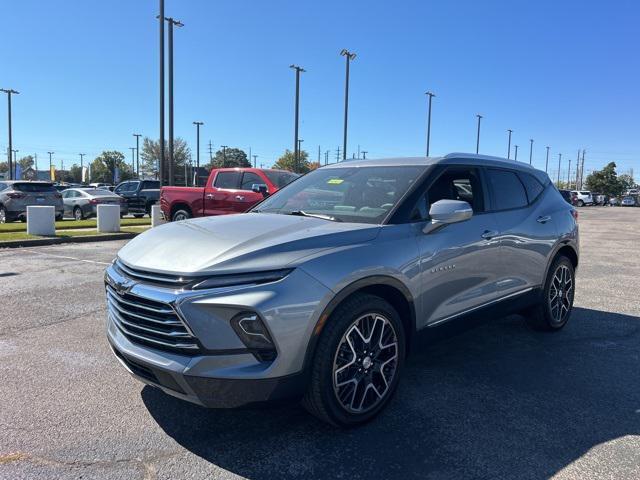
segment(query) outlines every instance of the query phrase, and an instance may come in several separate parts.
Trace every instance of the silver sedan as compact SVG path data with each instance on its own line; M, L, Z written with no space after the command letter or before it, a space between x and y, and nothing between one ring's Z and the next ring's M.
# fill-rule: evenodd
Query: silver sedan
M72 188L62 192L65 216L72 216L74 219L79 220L97 215L97 206L101 204L109 204L120 205L122 216L127 214L127 205L120 196L104 189L96 188Z

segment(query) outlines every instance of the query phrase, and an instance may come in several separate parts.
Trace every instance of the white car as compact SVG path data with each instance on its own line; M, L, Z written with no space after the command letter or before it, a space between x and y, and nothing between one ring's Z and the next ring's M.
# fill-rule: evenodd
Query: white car
M572 191L572 193L576 195L576 205L580 207L584 206L585 205L593 205L594 203L593 198L590 191Z

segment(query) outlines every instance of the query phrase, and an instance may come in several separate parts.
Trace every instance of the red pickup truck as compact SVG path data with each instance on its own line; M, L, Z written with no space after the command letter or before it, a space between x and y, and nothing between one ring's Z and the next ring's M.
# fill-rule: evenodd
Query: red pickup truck
M165 218L172 221L177 221L194 217L241 213L246 211L267 196L275 192L300 176L285 170L245 168L219 168L211 171L204 187L162 187L160 194L160 205Z

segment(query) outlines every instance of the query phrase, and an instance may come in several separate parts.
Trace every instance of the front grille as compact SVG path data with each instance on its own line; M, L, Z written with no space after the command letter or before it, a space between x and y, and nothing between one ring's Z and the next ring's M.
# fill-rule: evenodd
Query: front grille
M145 283L150 283L172 288L182 288L189 283L200 280L200 277L187 277L175 275L154 273L132 268L127 266L119 260L116 260L114 266L123 276Z
M110 316L121 331L130 341L159 349L179 352L185 354L194 354L200 349L196 339L190 332L172 307L165 303L152 300L128 293L120 294L108 284L106 288L107 303Z

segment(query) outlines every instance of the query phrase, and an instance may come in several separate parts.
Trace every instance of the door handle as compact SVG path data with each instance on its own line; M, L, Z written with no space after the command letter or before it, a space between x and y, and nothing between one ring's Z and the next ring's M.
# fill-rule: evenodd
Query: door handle
M498 235L498 232L496 231L485 230L481 236L484 239L489 240Z
M214 197L214 195L212 194L206 194L205 197L207 199L213 199Z
M237 195L236 194L235 199L239 201L243 201L245 197L241 195Z
M540 216L535 220L539 223L543 224L551 220L551 217L547 215L548 216Z

